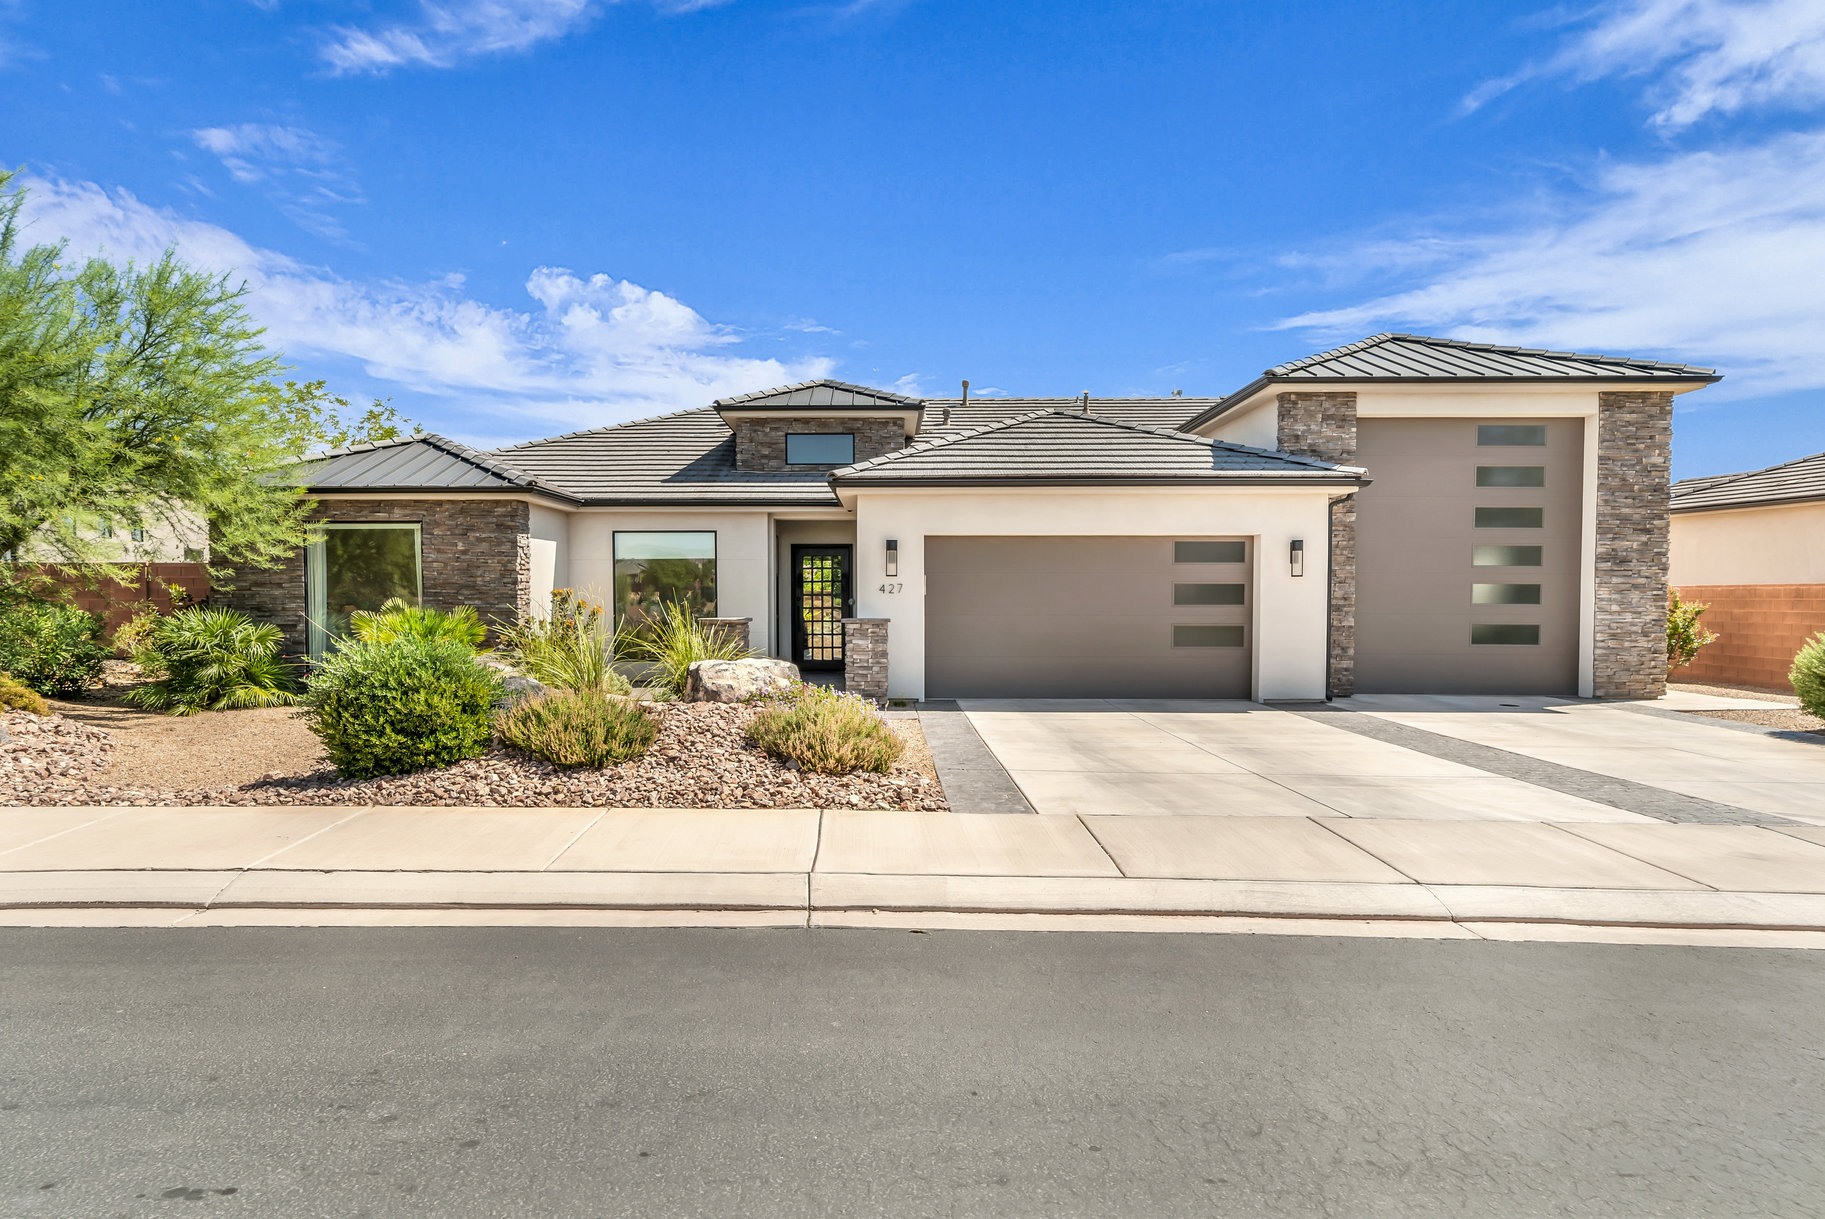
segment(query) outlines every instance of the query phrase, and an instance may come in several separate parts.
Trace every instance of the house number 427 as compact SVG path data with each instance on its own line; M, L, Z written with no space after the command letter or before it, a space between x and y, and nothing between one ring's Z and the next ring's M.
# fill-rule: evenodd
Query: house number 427
M879 592L887 594L897 594L902 592L904 586L903 582L895 582L893 583L883 583L879 585Z

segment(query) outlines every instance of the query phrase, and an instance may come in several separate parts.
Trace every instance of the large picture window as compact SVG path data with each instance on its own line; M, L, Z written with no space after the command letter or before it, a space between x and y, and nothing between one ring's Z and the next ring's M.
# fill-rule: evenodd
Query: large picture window
M716 535L713 531L697 532L675 531L631 532L614 532L614 574L617 625L637 630L648 624L665 604L680 603L700 617L716 617Z
M330 522L317 526L317 538L306 548L305 563L308 649L313 659L323 656L348 630L351 613L377 610L390 599L401 598L416 605L421 601L422 587L421 533L419 524Z

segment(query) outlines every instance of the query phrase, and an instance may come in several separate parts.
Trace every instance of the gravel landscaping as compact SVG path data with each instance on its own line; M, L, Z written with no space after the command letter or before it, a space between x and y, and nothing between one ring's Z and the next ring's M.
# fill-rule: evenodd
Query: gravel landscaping
M895 719L889 722L908 747L889 774L814 775L770 757L747 741L742 728L755 711L752 706L699 703L663 704L661 732L646 758L613 768L563 771L505 746L442 770L360 781L342 780L322 762L315 740L286 710L219 712L178 720L83 702L49 718L11 711L3 718L15 741L0 746L0 803L15 805L454 805L458 806L856 808L943 811L948 808L916 718ZM220 767L262 767L260 775L210 782L182 781ZM118 734L83 721L111 722ZM148 731L138 718L149 719L162 735Z
M1687 712L1691 714L1796 732L1806 732L1825 737L1825 720L1807 713L1794 706L1794 694L1711 684L1682 684L1669 686L1680 691L1769 702L1768 709L1740 709Z

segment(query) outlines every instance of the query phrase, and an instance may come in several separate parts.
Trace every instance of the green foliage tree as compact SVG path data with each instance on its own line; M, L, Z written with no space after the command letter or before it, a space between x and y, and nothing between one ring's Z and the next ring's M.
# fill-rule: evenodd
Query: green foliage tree
M64 243L25 246L18 218L26 195L0 170L0 554L42 558L63 566L108 561L99 526L176 529L197 516L210 524L212 560L219 565L268 565L303 544L308 506L287 470L304 452L324 445L395 436L411 425L382 401L358 415L319 382L279 382L280 358L265 349L244 304L246 287L186 266L170 250L149 266L67 258Z

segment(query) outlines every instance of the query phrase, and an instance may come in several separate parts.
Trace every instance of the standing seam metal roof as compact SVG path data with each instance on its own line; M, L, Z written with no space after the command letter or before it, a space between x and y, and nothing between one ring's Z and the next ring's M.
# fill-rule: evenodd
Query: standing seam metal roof
M799 407L869 409L918 409L922 404L920 399L831 379L825 379L715 400L711 405L716 408L770 409Z
M315 491L351 490L376 491L396 489L464 491L526 490L573 498L564 491L549 486L489 454L482 453L436 434L423 433L390 441L346 447L308 456L297 468L298 480Z

